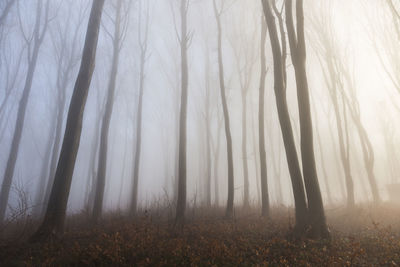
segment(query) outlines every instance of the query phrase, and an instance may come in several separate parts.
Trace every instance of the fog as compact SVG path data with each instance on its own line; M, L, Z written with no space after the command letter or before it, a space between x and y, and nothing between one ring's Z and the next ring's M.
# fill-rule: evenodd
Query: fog
M374 154L373 171L381 201L389 201L388 185L399 183L399 128L396 122L400 105L399 85L399 22L385 0L338 0L316 1L308 0L304 2L307 77L310 93L315 157L321 194L326 207L346 205L347 189L329 83L328 58L333 57L346 74L339 74L338 85L354 106L345 108L339 95L339 113L347 118L345 141L353 179L355 203L369 203L374 201L365 165L365 153ZM138 210L148 210L167 203L177 204L179 118L181 95L181 25L180 0L121 0L120 54L108 138L103 208L103 213L114 211L129 212L134 184L133 176L137 143L137 116L140 91L141 49L147 37L144 72L141 146L138 181ZM35 1L16 1L0 25L0 148L0 182L4 179L15 130L17 116L36 39L34 32L38 17L37 10L41 9L39 29L43 34L28 100L5 218L14 218L23 204L27 213L34 215L35 206L45 210L44 186L52 178L51 161L56 135L57 113L62 112L62 128L56 156L60 153L71 98L79 68L92 1L39 0ZM186 206L206 206L209 190L213 206L225 207L228 193L227 147L221 101L218 59L218 32L212 0L193 0L188 3L187 19L188 37L187 169L187 189ZM261 1L216 1L217 9L224 8L220 15L222 34L222 57L232 140L234 175L234 207L243 206L245 185L243 158L247 161L250 205L257 207L261 205L258 111L260 80L261 25L265 20ZM113 58L113 37L117 0L106 0L102 15L94 69L83 117L81 137L68 200L67 214L77 214L91 209L90 196L96 184L100 138ZM268 33L265 47L267 73L265 87L265 135L267 176L270 206L294 207L292 186L278 116L274 89L274 62ZM287 100L298 155L301 162L300 143L300 129L295 76L288 42L287 47ZM372 150L365 152L359 138L359 129L350 113L353 109L360 114L361 127L365 128ZM243 89L247 97L246 120L246 150L243 154ZM210 162L208 166L207 141L211 149ZM207 185L207 171L211 172L211 185ZM334 54L326 55L327 46L332 47ZM1 1L0 10L5 10L7 1ZM277 8L281 10L282 2L277 0ZM211 137L207 140L207 126ZM63 93L66 100L59 101Z

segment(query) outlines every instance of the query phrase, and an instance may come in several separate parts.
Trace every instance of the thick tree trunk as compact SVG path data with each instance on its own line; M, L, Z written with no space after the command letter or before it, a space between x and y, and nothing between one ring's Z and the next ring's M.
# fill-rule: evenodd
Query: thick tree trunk
M187 0L181 0L180 12L181 16L181 35L180 39L181 53L181 101L180 112L179 135L179 165L178 172L179 170L178 190L178 194L176 216L176 223L184 224L184 219L186 207L186 190L187 168L186 164L187 160L187 151L186 147L187 141L187 111L188 89L188 62L187 53L188 45L187 20L188 4Z
M261 179L262 210L261 211L263 217L269 217L270 209L267 174L266 150L265 145L265 123L264 116L265 82L267 73L266 66L266 59L265 50L267 30L266 26L265 21L262 21L261 40L261 72L259 92L259 112L258 116L259 120L259 143Z
M113 47L112 63L107 93L107 99L105 108L105 112L103 117L101 130L99 155L98 162L98 168L95 195L92 216L93 222L97 223L101 216L104 197L105 184L107 167L108 144L110 124L113 110L117 73L118 74L119 55L120 49L120 32L121 8L122 0L117 0L116 11L114 26Z
M302 233L305 229L307 224L307 219L308 213L302 176L297 153L287 104L286 93L286 85L284 81L284 75L282 61L282 54L278 36L277 29L270 5L269 0L262 0L265 17L268 27L273 56L274 68L274 88L279 120L285 148L287 161L292 184L295 207L296 224L295 228L296 232Z
M94 0L92 6L91 12L87 28L85 43L83 51L83 55L80 68L74 89L68 114L66 128L60 156L55 177L43 223L32 237L30 241L36 241L47 238L52 234L62 232L65 218L68 199L77 154L79 146L82 127L82 122L84 110L92 76L95 64L95 60L101 17L104 4L104 0Z
M225 83L224 78L224 71L222 49L222 29L220 17L221 13L217 9L216 2L217 1L213 0L214 11L218 29L218 59L219 75L220 91L223 110L227 148L228 172L228 194L226 212L226 217L230 219L233 215L234 193L234 176L233 161L232 142L232 138L230 128L230 124L229 113L227 104Z
M57 113L57 120L56 124L55 131L54 143L52 149L49 174L47 178L46 188L44 193L43 200L44 198L42 210L41 214L45 214L45 210L51 191L54 180L57 164L58 156L59 158L60 144L62 139L64 119L64 111L66 102L66 98L65 91L68 83L68 79L69 75L64 74L64 79L61 86L59 90L61 95L58 102Z
M310 233L312 237L319 238L329 238L330 234L326 224L326 220L325 215L322 198L320 190L316 168L313 141L313 132L310 105L309 91L306 70L306 49L304 33L304 25L303 0L296 0L296 10L297 32L295 29L292 11L292 0L286 0L286 20L292 61L295 71L300 122L301 142L301 150L303 170L304 180L308 201L309 214L310 224L312 228Z

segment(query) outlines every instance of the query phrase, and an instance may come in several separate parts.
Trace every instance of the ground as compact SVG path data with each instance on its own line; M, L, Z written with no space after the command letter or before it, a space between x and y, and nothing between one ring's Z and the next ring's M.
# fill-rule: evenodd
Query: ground
M84 223L84 214L69 218L66 233L61 237L52 239L45 243L30 244L25 240L32 230L26 230L18 236L16 230L11 234L3 234L3 240L0 244L0 265L5 266L395 266L400 265L400 206L382 204L378 206L363 206L350 210L340 207L327 208L328 223L332 234L332 241L292 240L289 236L293 222L292 210L284 207L273 210L270 220L259 217L256 209L237 211L234 220L223 220L223 210L209 210L203 209L189 210L186 223L183 229L174 227L170 216L163 216L158 212L146 211L142 212L142 217L133 221L116 214L110 214L97 228Z

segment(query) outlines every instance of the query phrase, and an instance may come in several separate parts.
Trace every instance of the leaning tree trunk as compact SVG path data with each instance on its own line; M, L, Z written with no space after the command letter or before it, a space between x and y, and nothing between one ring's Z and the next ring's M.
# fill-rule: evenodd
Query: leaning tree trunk
M64 113L66 101L66 93L65 93L68 83L68 77L69 77L68 73L64 73L64 77L61 85L58 90L61 95L60 95L57 108L57 120L55 130L55 135L51 154L50 167L49 175L47 176L47 180L46 187L43 198L43 205L41 213L44 214L46 205L47 205L55 175L57 164L57 160L59 156L60 146L64 121Z
M37 5L36 13L37 12L33 35L33 51L29 52L30 56L28 60L28 69L22 96L19 103L16 125L15 125L13 138L11 144L11 149L8 158L0 193L0 224L4 221L13 177L19 150L20 143L22 135L26 112L29 97L32 85L33 78L41 45L47 29L48 9L48 2L46 8L46 13L43 19L42 14L42 1L39 1ZM41 22L44 18L44 25L41 30ZM32 41L29 41L29 45L31 45Z
M105 108L105 112L103 117L101 130L99 155L98 162L98 170L97 174L95 195L92 216L93 222L97 223L101 216L103 203L106 175L107 166L108 144L109 130L113 109L117 75L118 73L118 69L120 46L120 36L121 8L122 0L117 0L116 13L114 25L113 50L111 70L107 93L107 99Z
M67 205L75 163L80 141L82 126L83 115L95 63L96 50L98 41L100 23L103 8L105 0L94 0L93 2L88 24L80 69L78 75L75 85L68 114L66 128L60 156L51 193L44 220L39 228L31 238L31 241L37 241L45 239L53 234L62 232L65 218Z
M179 165L178 170L179 174L178 183L178 192L176 216L176 223L184 224L184 219L186 207L186 195L187 163L187 150L186 146L187 142L187 112L188 90L188 62L187 53L188 45L187 20L188 5L187 0L181 0L180 12L181 14L181 35L180 39L181 53L181 101L180 112L179 135Z
M282 60L283 56L280 45L275 21L270 4L268 0L262 0L264 13L268 28L272 50L274 66L274 88L279 120L285 148L287 161L292 184L295 207L295 213L296 221L295 232L301 233L305 231L307 223L307 219L308 213L302 176L295 144L291 122L287 104L286 93L286 85L284 81L284 67Z
M269 217L270 209L268 190L267 171L266 153L265 142L265 123L264 114L265 84L267 72L266 67L266 59L265 50L267 30L266 26L265 21L262 21L261 34L261 74L259 92L259 111L258 115L259 121L259 147L260 157L261 183L262 205L262 216Z
M233 215L234 191L234 176L233 161L232 142L232 138L230 128L230 124L229 113L227 104L225 83L224 78L224 71L222 51L222 35L221 16L221 12L217 11L216 1L214 0L213 3L215 16L216 18L218 30L218 59L219 75L220 91L223 110L224 119L225 127L225 131L227 146L228 172L228 194L226 212L226 217L230 219Z
M296 0L296 11L297 31L295 28L292 10L292 0L286 0L286 19L292 62L294 67L297 89L297 95L300 121L301 143L301 150L303 169L304 181L306 189L308 202L309 214L309 222L311 226L311 230L310 235L315 238L329 238L330 234L327 227L322 198L316 169L313 139L313 132L310 105L310 101L308 84L306 70L306 49L304 31L304 23L303 0Z

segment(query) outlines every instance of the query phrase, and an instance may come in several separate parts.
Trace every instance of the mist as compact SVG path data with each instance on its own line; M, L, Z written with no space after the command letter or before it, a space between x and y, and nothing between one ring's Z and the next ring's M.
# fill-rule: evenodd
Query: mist
M3 247L16 252L20 246L9 243L19 235L19 242L44 244L55 238L73 240L70 233L93 227L102 232L117 231L126 224L133 229L161 227L169 243L176 235L190 245L194 246L186 236L188 232L211 236L208 231L195 228L213 229L212 221L218 222L215 228L233 225L244 231L254 223L254 232L268 230L267 239L275 234L285 240L318 240L328 240L339 245L356 228L362 233L377 223L392 228L390 233L398 240L400 201L399 137L400 129L395 122L400 110L400 4L393 0L259 1L222 0L37 0L33 1L5 0L0 3L0 171L0 235ZM265 261L252 260L247 254L242 262L236 259L231 262L202 254L211 261L175 259L177 265L261 265ZM144 252L145 256L123 261L122 265L172 265L170 261L157 260ZM389 253L372 264L400 263L398 254ZM345 264L336 260L321 262L306 257L305 263L318 265ZM357 266L369 262L366 254L362 252L355 255ZM44 263L45 256L36 254L30 264ZM291 256L287 256L287 265L303 265ZM49 264L74 265L80 262L50 262ZM265 263L274 265L275 259L271 255ZM97 263L87 255L88 265ZM358 243L362 244L364 236L360 233ZM369 250L360 245L360 251ZM114 265L112 260L103 264Z

